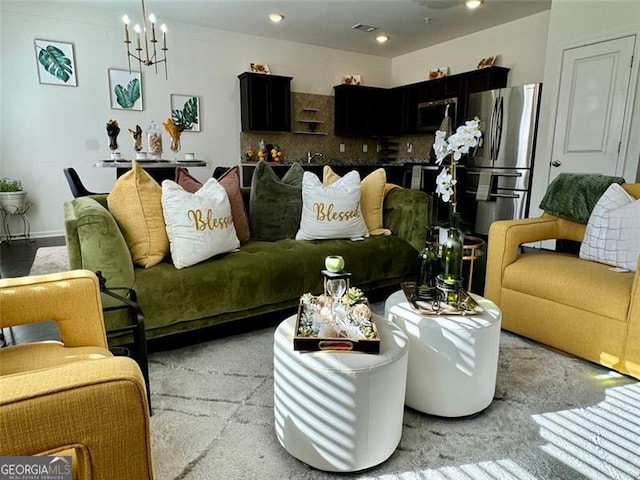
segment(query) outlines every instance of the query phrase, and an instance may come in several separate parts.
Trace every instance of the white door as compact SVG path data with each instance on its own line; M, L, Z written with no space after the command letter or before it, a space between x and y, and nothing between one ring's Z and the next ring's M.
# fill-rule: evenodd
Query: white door
M620 149L635 41L635 35L564 50L563 57L549 179L549 183L560 173L594 173L610 175L622 175L622 165Z

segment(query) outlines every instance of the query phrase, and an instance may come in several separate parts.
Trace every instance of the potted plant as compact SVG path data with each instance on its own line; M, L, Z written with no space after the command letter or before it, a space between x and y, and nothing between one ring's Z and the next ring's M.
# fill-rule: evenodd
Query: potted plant
M2 209L11 213L18 210L25 204L27 192L23 190L22 182L18 180L14 180L4 177L0 177L0 206Z

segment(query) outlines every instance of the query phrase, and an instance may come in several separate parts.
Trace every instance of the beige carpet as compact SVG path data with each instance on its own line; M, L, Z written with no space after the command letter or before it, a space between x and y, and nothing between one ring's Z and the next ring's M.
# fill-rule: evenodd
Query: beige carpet
M60 272L69 270L69 264L66 246L55 246L53 247L42 247L38 248L30 273L32 275Z
M154 353L150 357L151 398L154 411L152 419L152 443L155 478L159 480L226 480L335 479L352 478L390 480L567 480L582 479L605 480L640 480L640 383L596 365L554 352L512 334L502 332L497 383L494 401L484 412L470 418L452 419L438 418L405 408L402 438L396 452L384 463L368 471L345 475L328 474L311 468L292 457L279 445L274 432L273 403L273 327L170 351ZM38 271L65 268L66 253L55 247L40 250L34 268ZM382 304L372 304L379 314Z

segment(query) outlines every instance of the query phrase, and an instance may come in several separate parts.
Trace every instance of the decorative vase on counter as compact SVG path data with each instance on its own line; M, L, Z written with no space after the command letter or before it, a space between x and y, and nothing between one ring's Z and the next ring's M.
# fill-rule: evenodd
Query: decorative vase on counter
M436 231L431 227L427 227L427 232L424 249L419 252L417 264L415 294L418 299L423 300L430 300L434 299L438 296L437 279L440 269L440 260L438 257L438 244L434 236Z
M154 160L158 160L162 158L163 149L162 140L162 133L160 129L156 125L155 121L151 121L150 125L146 132L147 136L147 141L148 153Z

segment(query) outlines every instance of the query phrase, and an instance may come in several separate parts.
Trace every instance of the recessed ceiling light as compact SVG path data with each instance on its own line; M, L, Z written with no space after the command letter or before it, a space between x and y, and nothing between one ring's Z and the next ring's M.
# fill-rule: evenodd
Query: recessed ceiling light
M483 2L483 0L465 0L465 5L470 9L474 9L480 6Z
M383 44L389 40L389 37L385 35L380 35L376 37L376 41L381 44Z
M277 23L281 22L284 18L284 16L278 13L272 13L268 15L269 19L274 23Z

